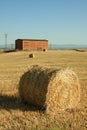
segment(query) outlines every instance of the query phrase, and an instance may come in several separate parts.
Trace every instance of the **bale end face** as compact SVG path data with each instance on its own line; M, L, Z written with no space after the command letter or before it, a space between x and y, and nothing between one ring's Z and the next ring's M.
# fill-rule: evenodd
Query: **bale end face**
M80 84L77 76L75 72L70 69L66 68L68 69L62 70L61 70L57 73L56 74L55 78L51 81L50 82L48 87L50 87L50 89L48 89L47 97L46 101L47 105L47 112L48 114L51 110L52 113L60 112L58 111L63 111L67 109L75 108L78 104L80 100Z

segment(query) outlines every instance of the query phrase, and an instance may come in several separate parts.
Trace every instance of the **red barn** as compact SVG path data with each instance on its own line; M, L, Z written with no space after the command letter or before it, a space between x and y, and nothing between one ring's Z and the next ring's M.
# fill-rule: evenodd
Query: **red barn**
M20 50L42 50L46 49L47 51L48 47L48 40L32 39L19 39L15 40L15 49Z

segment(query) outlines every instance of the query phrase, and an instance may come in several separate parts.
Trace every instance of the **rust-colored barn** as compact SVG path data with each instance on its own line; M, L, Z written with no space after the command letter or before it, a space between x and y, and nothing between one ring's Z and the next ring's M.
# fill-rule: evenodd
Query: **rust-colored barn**
M46 49L47 51L48 47L48 40L32 39L19 39L15 40L15 49L18 50L42 50Z

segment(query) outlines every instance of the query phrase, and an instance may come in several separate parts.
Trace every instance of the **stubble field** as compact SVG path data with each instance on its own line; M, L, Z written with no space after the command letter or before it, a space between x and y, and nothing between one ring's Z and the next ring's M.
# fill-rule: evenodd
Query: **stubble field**
M42 130L87 130L87 52L78 52L74 50L54 50L52 51L50 50L46 52L38 51L34 51L33 53L35 54L35 58L29 58L29 54L33 52L25 51L6 53L1 53L0 56L0 130L32 130L37 130L35 129ZM54 118L51 118L43 113L33 106L30 106L26 104L23 104L20 99L18 93L18 86L20 78L24 72L26 72L31 65L38 65L56 68L62 68L71 67L76 73L77 74L80 81L81 87L81 99L76 109L68 109L62 113L58 113Z

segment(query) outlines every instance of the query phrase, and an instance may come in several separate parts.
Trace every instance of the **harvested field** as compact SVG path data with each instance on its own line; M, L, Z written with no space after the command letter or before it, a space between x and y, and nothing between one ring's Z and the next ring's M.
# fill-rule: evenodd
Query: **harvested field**
M59 130L86 130L87 128L87 59L87 52L83 53L78 52L73 50L67 50L63 51L59 50L53 51L48 51L45 53L41 51L34 52L35 56L33 59L28 57L29 53L28 51L21 52L3 53L0 54L0 130L24 130L39 129L44 130L49 129L54 130L52 129ZM37 65L35 64L45 67L51 67L60 69L62 68L71 67L76 73L77 74L80 81L81 89L81 99L78 105L78 106L73 109L68 109L65 111L61 113L60 112L56 114L56 116L52 118L51 119L49 115L46 115L40 110L38 108L31 105L23 104L20 99L19 97L18 90L18 86L21 75L28 70L28 68L32 65Z

